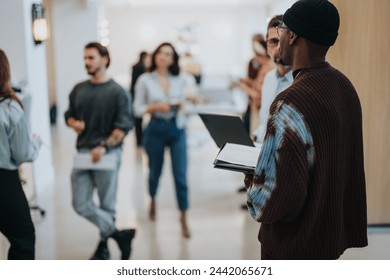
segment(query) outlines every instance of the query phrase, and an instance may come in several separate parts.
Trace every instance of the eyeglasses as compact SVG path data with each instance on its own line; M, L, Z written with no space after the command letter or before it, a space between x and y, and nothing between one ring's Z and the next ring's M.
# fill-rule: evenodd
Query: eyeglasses
M273 47L278 45L279 41L280 40L276 38L272 38L266 41L268 46L269 46Z
M280 37L282 33L281 30L284 29L288 29L288 27L286 26L281 25L284 23L282 23L276 27L277 33L279 37Z

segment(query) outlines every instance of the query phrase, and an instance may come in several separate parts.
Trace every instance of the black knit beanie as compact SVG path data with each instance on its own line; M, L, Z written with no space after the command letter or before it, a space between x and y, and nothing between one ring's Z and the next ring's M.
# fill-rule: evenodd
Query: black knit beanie
M319 44L328 46L332 46L335 42L338 35L338 31L340 22L339 14L336 7L333 4L326 0L301 0L296 2L287 10L283 16L283 21L288 28L299 36Z

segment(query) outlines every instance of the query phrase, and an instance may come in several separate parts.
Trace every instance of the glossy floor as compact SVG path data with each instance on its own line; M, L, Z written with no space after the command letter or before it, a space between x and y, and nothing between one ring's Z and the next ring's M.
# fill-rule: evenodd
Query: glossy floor
M188 131L188 146L189 158L188 175L190 191L190 208L188 215L192 236L189 240L182 238L179 223L179 215L174 194L169 154L167 153L157 199L157 220L151 223L147 215L149 199L146 190L146 177L147 173L146 158L142 149L136 148L133 131L128 135L125 142L119 181L117 208L117 228L126 228L133 227L138 230L133 243L132 259L146 260L151 259L260 259L260 245L257 239L259 224L253 220L247 212L240 209L240 205L245 202L245 194L236 193L244 177L238 173L213 169L212 162L218 150L198 117L192 117ZM33 218L36 224L37 240L36 246L38 259L89 259L98 241L98 230L87 221L76 214L71 206L70 189L70 173L74 151L75 135L70 129L62 126L52 127L52 137L53 157L56 175L52 190L38 197L37 202L47 213L42 218L38 211L33 211ZM369 246L365 248L347 250L341 258L346 259L390 259L390 230L386 228L369 230ZM109 246L112 259L119 259L119 251L114 241L110 241Z

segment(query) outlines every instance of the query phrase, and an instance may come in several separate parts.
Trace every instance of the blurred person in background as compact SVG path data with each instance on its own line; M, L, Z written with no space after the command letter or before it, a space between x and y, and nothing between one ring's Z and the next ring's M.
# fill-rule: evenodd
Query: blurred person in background
M142 51L139 55L139 59L137 63L132 66L131 77L131 83L130 87L131 101L134 102L135 94L135 86L138 79L140 75L141 75L147 71L151 64L151 58L149 54L145 51ZM142 137L143 133L142 122L143 121L142 117L136 117L133 113L134 120L136 143L138 147L142 146Z
M166 42L159 45L152 55L152 64L148 73L143 74L139 79L136 86L136 91L134 103L134 111L136 116L140 117L145 114L151 115L151 119L144 132L143 142L144 148L148 157L149 169L149 176L148 180L150 200L149 216L151 220L155 220L157 211L156 202L156 197L164 160L165 147L169 147L176 193L176 198L180 214L180 221L182 232L182 236L186 238L190 238L190 231L187 222L188 196L186 132L185 128L186 120L183 107L185 98L186 79L180 74L179 57L175 49L172 44Z
M97 248L90 259L97 260L104 260L111 259L107 244L108 238L114 238L121 252L121 260L129 259L131 252L131 242L135 235L135 229L119 230L115 227L116 213L116 207L117 185L121 159L123 139L132 127L132 120L130 98L123 88L108 76L107 69L110 64L110 56L107 48L96 42L91 42L84 47L84 61L87 72L91 78L76 85L69 95L69 106L65 114L65 123L78 134L76 146L78 152L90 154L93 163L99 162L105 154L115 155L115 168L106 170L73 168L71 176L72 194L72 205L75 211L95 225L99 229L100 239ZM99 204L94 203L93 196L96 189L99 199Z
M278 15L271 18L268 24L266 37L267 49L267 53L271 58L277 67L270 71L265 75L262 87L261 107L259 113L259 126L253 133L255 142L261 144L265 134L269 113L270 106L277 95L291 85L293 81L291 66L284 65L280 57L278 52L279 36L277 32L277 27L282 21L282 15Z
M248 78L242 79L237 83L233 84L233 86L238 88L247 94L249 98L248 108L243 117L244 126L250 134L257 128L259 119L258 118L259 110L261 106L261 91L264 78L265 74L275 68L275 64L267 53L267 43L262 34L255 34L252 38L252 47L255 55L250 61L248 65Z
M18 172L18 168L22 163L34 161L38 157L38 152L42 143L40 137L36 136L30 138L26 122L24 116L22 103L17 97L11 87L10 67L8 59L4 51L0 49L0 157L0 232L7 238L10 243L10 247L8 253L8 259L15 260L31 260L35 259L35 229L31 217L29 205L22 187Z

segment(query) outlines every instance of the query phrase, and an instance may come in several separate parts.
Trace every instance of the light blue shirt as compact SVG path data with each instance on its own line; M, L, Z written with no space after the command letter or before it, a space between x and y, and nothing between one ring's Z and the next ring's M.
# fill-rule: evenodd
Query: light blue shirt
M137 81L135 88L135 96L133 106L134 114L139 117L143 116L147 111L148 104L161 103L179 103L184 107L186 80L182 75L174 76L170 74L168 78L169 82L169 92L165 93L161 86L156 72L142 74ZM157 112L153 113L153 116L165 119L170 119L176 115L176 123L178 128L182 128L185 126L186 118L183 107L177 113L173 112Z
M279 160L282 155L296 157L295 151L299 149L289 148L283 148L283 143L288 142L292 134L299 140L306 149L307 173L313 168L314 160L314 153L313 138L306 122L303 116L295 107L284 102L280 101L278 105L278 109L276 113L270 116L274 133L268 134L264 140L255 170L254 177L261 178L265 178L259 183L255 182L247 193L248 209L250 214L256 221L263 222L262 217L265 207L277 185L277 171ZM287 168L285 166L281 168ZM290 168L294 169L294 166ZM295 174L293 171L291 174Z
M262 96L261 107L259 113L260 123L259 121L259 126L253 133L256 137L256 142L262 143L267 129L267 122L268 122L270 106L278 94L283 91L291 85L293 81L293 76L291 70L283 76L279 76L276 69L273 69L265 75L262 88Z
M32 161L36 159L41 143L40 141L33 141L30 139L27 127L22 108L15 100L7 99L0 103L0 168L10 170L16 170L21 163Z

